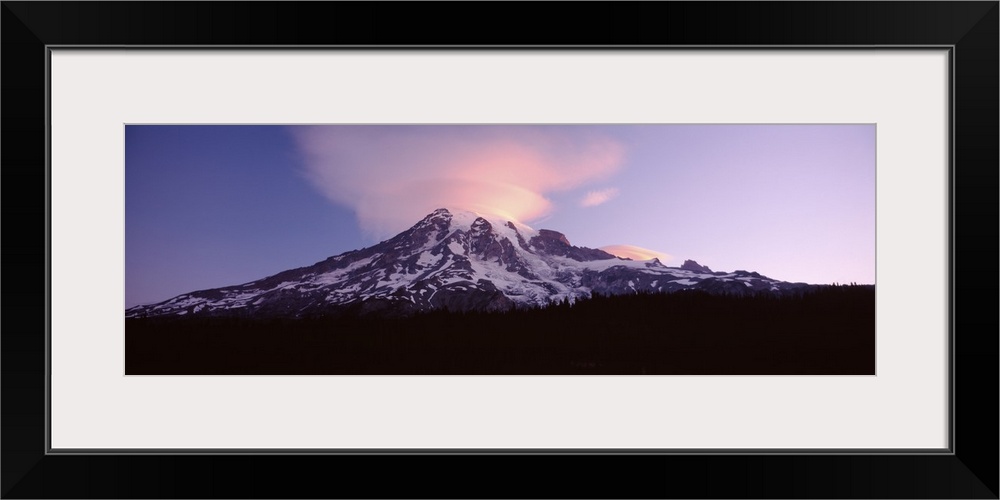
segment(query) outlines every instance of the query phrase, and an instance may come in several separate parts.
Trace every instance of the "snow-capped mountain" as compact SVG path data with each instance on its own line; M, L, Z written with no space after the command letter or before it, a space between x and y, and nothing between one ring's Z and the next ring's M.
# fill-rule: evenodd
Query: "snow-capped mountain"
M778 281L750 271L716 272L691 260L678 267L667 267L657 259L638 261L619 258L601 250L572 246L564 234L546 229L536 230L522 224L461 210L437 209L403 233L370 247L344 253L307 267L289 270L250 283L187 293L157 304L137 306L126 310L126 318L157 316L217 315L280 316L296 317L318 315L346 306L354 305L365 311L384 309L403 312L441 308L452 310L505 310L520 306L544 305L599 293L603 295L627 294L642 291L670 292L687 289L729 294L780 293L807 288L813 285Z

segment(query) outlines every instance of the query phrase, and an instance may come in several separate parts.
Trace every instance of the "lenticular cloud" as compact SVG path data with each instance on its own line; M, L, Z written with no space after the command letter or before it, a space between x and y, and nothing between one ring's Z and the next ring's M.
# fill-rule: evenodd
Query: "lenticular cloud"
M295 127L292 131L305 160L307 178L331 201L354 209L362 227L373 236L384 236L398 232L436 208L449 207L472 210L525 222L547 215L554 207L545 194L571 189L607 178L621 167L624 157L623 146L582 126L500 126L362 125L358 126L317 126Z
M599 248L617 257L628 258L634 260L649 260L655 258L659 259L663 263L671 261L674 257L662 252L632 245L610 245Z
M609 201L618 195L619 191L617 188L608 188L601 190L588 192L580 201L580 205L583 207L592 207L600 205Z

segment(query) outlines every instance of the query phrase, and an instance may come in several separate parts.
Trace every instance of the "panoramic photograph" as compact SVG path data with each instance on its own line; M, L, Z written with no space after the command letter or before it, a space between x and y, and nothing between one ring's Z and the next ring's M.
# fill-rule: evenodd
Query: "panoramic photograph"
M876 126L872 124L400 125L125 125L125 375L874 375L876 370Z

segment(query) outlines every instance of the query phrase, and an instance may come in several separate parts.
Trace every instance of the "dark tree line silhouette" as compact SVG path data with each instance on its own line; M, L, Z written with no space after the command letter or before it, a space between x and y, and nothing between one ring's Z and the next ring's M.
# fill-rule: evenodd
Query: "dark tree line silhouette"
M875 374L875 287L853 285L826 286L799 294L738 296L714 295L693 291L592 297L576 301L560 300L546 307L498 312L453 312L437 310L404 317L358 314L348 308L337 315L309 319L195 318L162 318L130 319L125 322L126 374L491 374L617 374Z

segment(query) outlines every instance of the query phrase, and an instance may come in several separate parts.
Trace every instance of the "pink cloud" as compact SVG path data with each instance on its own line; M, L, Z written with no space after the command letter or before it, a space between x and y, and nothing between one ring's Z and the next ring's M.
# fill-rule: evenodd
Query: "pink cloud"
M550 213L554 207L547 194L571 189L607 178L621 167L624 157L623 147L615 141L581 128L561 126L396 126L314 126L293 128L293 133L305 160L307 178L331 201L354 209L362 227L372 235L385 236L404 229L437 207L450 207L500 215L522 222L529 222Z
M581 199L580 204L583 207L591 207L600 205L614 198L619 194L619 190L616 188L609 188L601 190L595 191L590 191Z
M654 258L658 258L664 264L673 259L673 256L665 253L632 245L609 245L599 248L602 250L618 257L627 258L634 260L649 260Z

